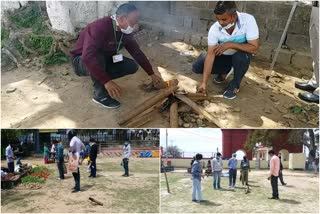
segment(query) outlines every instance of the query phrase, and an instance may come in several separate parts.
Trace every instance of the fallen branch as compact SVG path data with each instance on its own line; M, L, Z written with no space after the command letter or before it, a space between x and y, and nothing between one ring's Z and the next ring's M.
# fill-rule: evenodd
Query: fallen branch
M99 201L98 201L95 199L91 197L89 197L89 201L90 200L98 205L103 206L103 203Z
M48 77L49 76L45 76L38 84L39 85L41 85Z
M156 95L148 99L142 103L134 107L132 111L127 112L120 116L121 120L120 118L119 125L121 125L121 126L128 122L129 120L137 116L157 103L161 101L168 96L173 93L178 89L178 86L174 86L163 90L159 91L160 92Z
M190 99L184 95L178 94L175 95L175 96L182 101L188 105L195 111L199 114L201 114L209 121L214 123L215 124L219 127L223 127L223 126L218 119L213 116L209 113L202 107L198 105Z
M149 112L138 118L137 118L126 125L127 128L139 128L149 122L154 118L154 114L158 112L158 110L159 109L155 108L150 112Z
M178 102L173 102L170 107L170 127L173 128L178 128L178 118L179 120L178 113Z
M11 60L15 63L17 67L20 67L20 65L17 59L11 52L12 51L10 51L6 48L1 49L6 53Z

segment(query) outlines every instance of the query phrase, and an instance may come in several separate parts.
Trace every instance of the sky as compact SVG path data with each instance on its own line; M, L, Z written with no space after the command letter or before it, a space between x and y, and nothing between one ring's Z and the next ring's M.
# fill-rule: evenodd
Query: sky
M204 157L212 157L212 154L216 152L218 147L219 152L223 151L222 150L222 133L220 129L204 128L197 128L193 129L191 128L185 129L181 128L177 129L172 129L168 129L168 146L172 145L176 146L184 152L184 157L190 157L194 156L194 154L198 153L202 153ZM166 129L160 129L160 144L165 150L166 144Z

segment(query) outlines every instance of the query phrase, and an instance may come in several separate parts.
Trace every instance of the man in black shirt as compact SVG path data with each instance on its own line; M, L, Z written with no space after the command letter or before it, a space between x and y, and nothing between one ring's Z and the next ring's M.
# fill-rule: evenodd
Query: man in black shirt
M89 155L91 163L90 168L91 168L91 172L89 177L94 177L92 178L96 177L96 160L98 152L98 146L95 141L94 139L90 139L90 143L92 143L90 151L90 157Z

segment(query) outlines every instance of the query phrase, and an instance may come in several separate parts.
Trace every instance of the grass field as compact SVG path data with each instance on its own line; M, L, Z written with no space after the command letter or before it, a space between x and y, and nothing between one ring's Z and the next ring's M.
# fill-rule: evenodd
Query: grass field
M311 173L284 170L284 179L288 186L282 186L279 181L279 192L280 200L268 200L272 193L270 181L267 180L268 175L268 171L252 171L249 174L249 185L251 185L251 192L245 195L245 189L239 181L239 170L238 173L236 188L232 190L228 188L228 177L221 178L221 184L222 190L213 190L213 177L206 177L202 182L202 187L203 199L207 201L203 203L198 203L191 202L192 184L191 175L186 173L186 170L167 173L171 194L167 194L167 189L164 174L161 174L161 207L160 209L162 213L190 213L194 212L203 213L230 213L234 212L241 213L246 213L250 212L259 213L263 212L270 213L319 213L319 177Z
M136 158L131 158L129 163L130 177L122 177L123 169L120 165L121 158L97 158L97 178L88 178L88 174L86 170L86 163L82 164L80 173L81 177L80 185L82 191L78 193L71 193L71 189L74 185L74 181L72 174L68 173L65 180L55 180L58 176L58 171L55 164L45 165L50 169L51 174L41 189L33 190L19 190L21 189L3 190L1 193L1 213L20 213L31 212L52 213L61 212L66 213L71 212L75 213L92 212L96 212L105 213L109 212L122 213L150 213L159 212L159 159L155 158L148 158L144 159ZM43 165L42 159L23 160L23 163L29 162L33 164ZM98 206L89 201L88 197L92 197L102 202L104 206ZM2 165L7 164L2 161Z

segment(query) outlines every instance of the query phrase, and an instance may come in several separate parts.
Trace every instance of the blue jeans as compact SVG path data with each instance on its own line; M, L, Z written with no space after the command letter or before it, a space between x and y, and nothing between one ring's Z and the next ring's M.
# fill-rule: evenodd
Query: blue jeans
M123 161L125 173L125 175L129 176L129 168L128 164L129 160L128 158L124 158Z
M229 169L229 186L233 186L234 187L236 183L237 171L237 169Z
M90 172L91 170L90 176L95 177L96 177L96 159L92 159L94 160L90 160L92 161L90 167Z
M198 200L201 201L202 201L201 183L202 182L198 179L193 178L193 187L192 196L192 200L196 200L196 191L198 195Z
M212 70L212 74L226 74L230 71L233 66L234 70L234 78L230 83L230 85L233 85L239 89L240 87L241 80L242 80L249 67L249 66L251 59L251 54L239 51L232 55L227 55L215 56L214 64L213 65ZM193 72L198 74L203 73L205 59L207 54L203 52L193 64L192 67Z
M214 171L213 176L213 185L214 189L218 188L219 190L221 187L220 185L221 171Z

